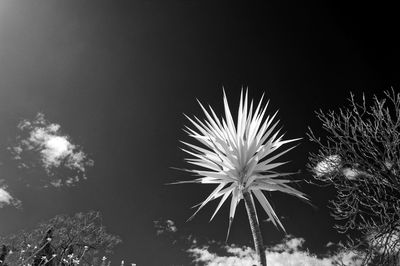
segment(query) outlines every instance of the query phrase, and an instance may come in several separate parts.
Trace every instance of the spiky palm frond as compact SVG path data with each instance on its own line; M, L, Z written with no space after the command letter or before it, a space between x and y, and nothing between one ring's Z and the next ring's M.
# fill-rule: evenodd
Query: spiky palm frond
M205 200L198 205L198 209L188 220L192 219L209 201L221 198L210 220L214 218L226 200L231 196L228 233L235 214L236 207L243 197L243 193L248 191L253 199L253 194L276 227L280 227L285 230L283 226L263 191L280 191L307 200L306 195L288 185L292 181L287 179L280 179L280 177L287 176L294 173L279 173L274 169L288 162L275 162L279 157L291 150L294 146L277 153L278 149L284 145L300 139L283 140L284 134L280 134L280 129L276 130L279 121L274 121L277 112L264 118L268 104L263 106L263 96L254 111L253 101L249 104L247 90L243 98L243 90L241 93L237 119L235 123L230 110L226 95L224 90L224 102L225 118L219 119L211 106L208 111L199 101L199 103L206 117L204 121L197 118L186 117L192 124L194 128L185 127L185 131L203 145L195 145L181 141L187 147L181 149L191 156L186 162L202 169L184 170L197 174L199 178L189 181L184 181L176 183L192 183L213 184L218 185Z

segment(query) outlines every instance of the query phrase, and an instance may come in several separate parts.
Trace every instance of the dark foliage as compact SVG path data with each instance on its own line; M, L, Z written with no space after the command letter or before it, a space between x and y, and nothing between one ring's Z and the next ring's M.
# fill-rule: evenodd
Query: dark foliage
M102 256L110 254L115 246L122 242L118 236L108 233L102 223L100 212L90 211L85 213L78 213L72 216L62 215L58 215L46 222L40 224L32 230L28 231L25 230L9 236L0 238L0 243L3 243L3 250L0 254L0 258L4 258L3 261L8 263L9 266L29 264L37 266L56 266L76 265L73 263L79 261L79 265L100 265Z

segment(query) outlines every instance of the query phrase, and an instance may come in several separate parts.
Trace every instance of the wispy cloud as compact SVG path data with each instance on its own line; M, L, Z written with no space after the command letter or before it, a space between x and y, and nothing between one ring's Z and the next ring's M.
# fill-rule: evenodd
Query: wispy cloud
M270 247L266 248L266 254L268 261L268 265L273 266L302 266L306 265L311 266L326 266L339 265L337 263L344 263L344 265L353 266L357 266L361 265L361 260L354 252L340 252L334 255L326 256L317 256L304 249L303 245L306 241L302 238L287 237L280 243ZM193 257L193 261L197 265L218 266L222 265L231 266L250 266L257 265L257 255L251 247L234 245L227 245L216 242L211 242L206 245L200 246L193 246L186 251Z
M24 120L19 123L18 128L21 134L17 136L17 143L13 146L9 148L18 164L18 168L29 168L42 167L50 178L45 186L51 185L55 187L59 187L63 185L73 185L82 179L86 179L86 169L93 165L93 160L89 159L80 146L73 144L71 138L62 132L59 124L49 122L42 113L38 113L34 120Z
M168 219L168 220L163 221L161 220L157 220L153 221L157 236L164 234L172 233L176 233L178 230L174 222L174 221Z

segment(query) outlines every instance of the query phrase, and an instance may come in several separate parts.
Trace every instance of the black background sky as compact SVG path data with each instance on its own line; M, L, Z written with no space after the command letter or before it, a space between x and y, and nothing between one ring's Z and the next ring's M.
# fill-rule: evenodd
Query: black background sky
M5 149L16 132L16 126L21 119L34 117L37 112L43 112L49 120L58 123L95 160L95 165L88 174L89 180L72 189L46 190L28 189L23 186L13 188L13 193L23 201L23 211L5 207L0 210L0 235L33 225L57 214L97 209L103 213L104 223L111 232L121 235L124 241L115 254L116 259L122 258L143 265L168 265L184 261L176 250L155 235L153 220L173 219L183 234L224 241L228 219L228 207L223 208L212 223L207 223L215 205L204 209L192 222L184 223L192 212L190 207L204 199L211 187L196 185L164 186L169 182L190 178L187 174L168 169L172 166L183 167L184 153L179 150L179 140L189 140L181 129L188 123L183 114L202 116L196 99L213 106L219 114L222 110L222 86L224 86L233 107L237 105L241 86L248 87L251 98L259 99L264 91L270 100L270 112L279 109L280 118L289 138L304 137L308 126L319 128L313 112L318 109L329 110L345 105L350 92L383 95L382 91L391 87L399 88L399 68L398 15L393 5L338 6L333 4L318 5L283 2L279 4L224 1L12 1L0 1L0 143L2 161L7 155ZM305 238L310 249L320 253L328 241L337 242L340 238L331 228L333 222L325 205L332 191L302 184L301 188L320 209L316 210L295 199L274 194L272 201L290 234ZM250 231L242 202L233 225L230 242L251 245ZM289 156L293 162L283 170L303 170L298 178L309 179L311 175L306 172L307 153L316 149L305 140ZM279 241L284 235L268 223L262 223L262 230L267 243ZM0 178L11 180L18 175L17 171L3 163Z

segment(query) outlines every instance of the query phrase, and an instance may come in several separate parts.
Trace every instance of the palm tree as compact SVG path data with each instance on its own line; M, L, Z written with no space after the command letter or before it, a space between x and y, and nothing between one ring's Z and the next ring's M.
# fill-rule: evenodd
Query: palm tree
M218 185L211 193L199 206L197 210L189 219L193 218L207 203L218 198L222 197L210 220L211 221L228 197L232 195L230 205L229 222L227 240L234 216L236 208L241 199L244 199L252 233L256 252L259 257L259 265L267 265L264 246L254 202L254 195L275 226L280 227L285 231L283 226L268 200L262 191L280 191L307 200L305 194L289 186L290 180L278 178L294 173L278 173L274 169L288 162L274 162L278 158L295 147L291 147L275 154L275 151L283 145L299 139L282 140L283 134L279 134L280 130L274 131L279 122L274 121L277 111L272 117L268 116L264 119L265 114L268 103L262 107L262 97L253 112L253 100L248 107L248 91L243 100L243 90L241 93L237 121L235 125L224 90L224 99L225 119L219 119L210 106L208 112L200 102L199 103L207 119L203 122L196 117L192 119L187 117L196 130L185 126L185 132L201 143L203 147L181 141L188 149L183 147L183 151L194 157L185 159L187 162L203 169L183 169L200 177L190 181L184 181L174 183L190 183L213 184Z

